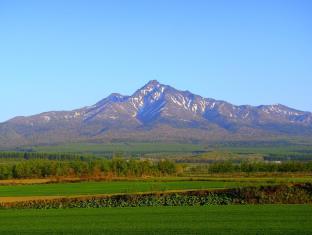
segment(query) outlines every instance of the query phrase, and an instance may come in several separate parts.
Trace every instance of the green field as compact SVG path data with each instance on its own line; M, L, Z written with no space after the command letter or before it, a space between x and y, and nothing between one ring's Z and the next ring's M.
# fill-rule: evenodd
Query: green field
M213 181L186 181L164 182L133 181L109 181L107 182L89 182L69 183L26 185L20 185L0 186L0 197L29 196L63 196L82 195L103 194L126 193L140 192L161 191L172 190L207 189L232 188L241 185L250 185L250 183L231 182Z
M0 210L0 234L284 234L289 234L300 235L312 233L312 206L308 205L272 205L250 206L218 206L196 207L169 207L147 208L118 208L84 209L32 210Z
M267 185L286 183L292 182L297 183L312 182L312 177L286 177L247 177L237 178L221 177L209 178L201 177L197 178L179 177L165 177L146 180L145 181L139 180L117 181L90 181L71 183L60 183L38 184L14 185L0 185L0 197L36 196L65 196L84 195L107 194L125 193L146 192L150 192L174 190L210 189L234 188L246 186Z

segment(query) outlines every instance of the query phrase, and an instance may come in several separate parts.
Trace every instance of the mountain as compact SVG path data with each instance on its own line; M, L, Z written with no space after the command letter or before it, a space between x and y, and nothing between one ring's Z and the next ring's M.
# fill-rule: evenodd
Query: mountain
M153 79L131 96L124 96L120 94L114 93L92 106L82 108L71 111L53 111L27 117L16 117L6 122L0 124L0 146L15 146L49 144L76 142L144 141L206 142L244 140L264 140L294 138L312 138L312 113L293 109L280 104L255 106L246 105L238 106L222 101L202 97L187 91L180 91L170 86L161 84Z

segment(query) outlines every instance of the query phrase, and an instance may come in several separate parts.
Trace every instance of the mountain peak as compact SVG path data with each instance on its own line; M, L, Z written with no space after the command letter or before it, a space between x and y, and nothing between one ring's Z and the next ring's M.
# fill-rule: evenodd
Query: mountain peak
M144 96L151 93L152 92L160 89L161 91L162 92L163 92L166 86L161 84L156 80L150 80L148 83L134 93L133 96L140 96L139 99L143 98L141 97L142 95Z
M159 81L155 80L150 80L147 84L142 87L144 89L153 89L158 88L166 85L161 84Z
M114 93L110 94L107 98L107 100L109 100L115 102L120 102L124 100L127 96L124 96L118 93Z
M157 86L162 85L156 80L151 80L145 85L148 86Z
M123 98L124 96L119 93L112 93L107 97L116 98Z
M124 96L118 93L113 93L111 94L107 97L101 100L97 103L96 102L95 106L101 106L106 103L109 102L120 102L124 101L127 97L128 96Z

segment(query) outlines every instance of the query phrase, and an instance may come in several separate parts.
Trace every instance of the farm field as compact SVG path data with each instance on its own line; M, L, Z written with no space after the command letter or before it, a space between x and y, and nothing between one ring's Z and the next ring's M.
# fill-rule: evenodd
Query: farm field
M233 206L221 206L187 207L124 208L78 209L24 210L0 210L0 234L297 234L311 234L312 228L312 206L308 205L239 205Z
M252 176L248 177L244 176L238 177L240 176L233 177L217 175L218 176L186 177L171 177L149 178L143 180L139 178L111 181L91 181L73 182L53 183L49 183L49 180L41 181L37 179L15 180L2 181L2 185L0 185L0 201L5 197L19 197L42 196L71 196L86 195L132 193L145 192L160 192L174 190L220 189L241 187L248 186L267 185L289 183L301 183L312 182L312 177L307 175L301 177L297 176L260 177Z
M252 185L248 182L226 181L184 181L162 182L134 181L106 181L102 182L90 182L68 183L46 184L18 185L0 186L0 202L2 197L34 196L63 196L84 195L107 194L125 193L144 192L150 192L174 190L208 189L213 189L232 188L245 185Z

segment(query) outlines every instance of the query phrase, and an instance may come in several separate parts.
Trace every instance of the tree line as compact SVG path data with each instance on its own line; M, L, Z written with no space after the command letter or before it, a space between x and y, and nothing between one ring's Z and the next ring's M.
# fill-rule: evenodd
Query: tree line
M37 159L58 160L79 160L86 161L91 159L95 159L97 158L93 155L89 154L84 154L64 153L58 153L50 152L52 153L40 152L0 152L0 159L5 160L26 160Z
M227 161L220 162L215 162L210 164L200 165L191 168L190 171L197 172L218 173L232 173L241 172L245 173L268 172L312 172L312 162L284 161L286 162L251 162L245 161L238 163Z
M122 176L129 177L134 176L138 177L145 176L160 176L171 175L176 172L176 165L172 162L168 160L155 161L145 160L133 160L135 159L128 160L119 158L115 158L110 160L105 159L84 161L78 160L64 161L56 160L36 159L12 162L8 162L0 163L0 179L12 179L35 178L58 177L75 177L118 176Z

